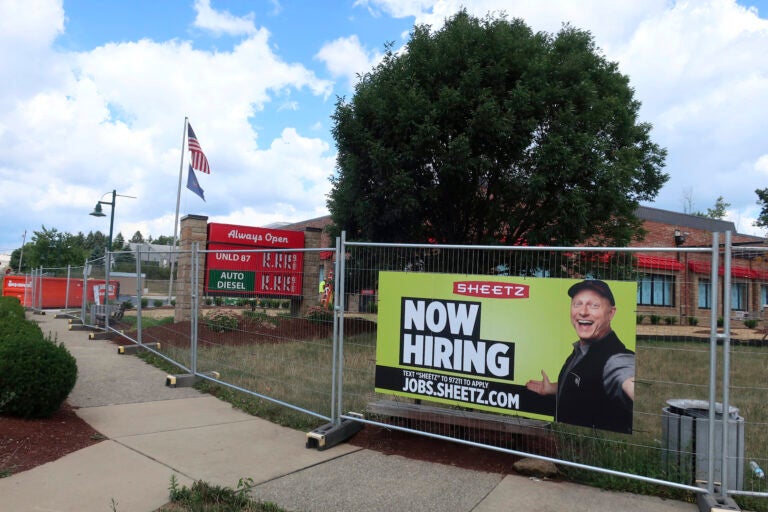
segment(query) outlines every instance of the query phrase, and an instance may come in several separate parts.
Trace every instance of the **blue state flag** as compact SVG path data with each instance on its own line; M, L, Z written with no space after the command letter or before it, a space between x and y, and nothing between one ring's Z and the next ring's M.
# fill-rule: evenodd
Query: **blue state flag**
M194 173L192 166L190 164L188 171L188 177L186 187L189 189L205 201L204 192L200 186Z

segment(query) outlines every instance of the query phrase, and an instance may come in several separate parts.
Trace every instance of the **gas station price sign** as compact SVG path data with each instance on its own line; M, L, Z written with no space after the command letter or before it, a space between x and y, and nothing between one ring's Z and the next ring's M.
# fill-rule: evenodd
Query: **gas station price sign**
M233 295L244 294L294 296L301 296L303 265L303 253L286 251L285 249L304 248L304 232L243 226L226 224L210 223L208 227L208 250L205 269L205 292L216 295ZM279 249L271 252L265 249Z

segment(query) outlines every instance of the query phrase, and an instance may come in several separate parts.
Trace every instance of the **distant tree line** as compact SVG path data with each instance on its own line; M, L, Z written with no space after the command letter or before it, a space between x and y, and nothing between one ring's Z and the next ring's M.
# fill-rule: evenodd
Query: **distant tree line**
M47 228L43 225L39 231L34 231L29 241L19 248L14 250L11 255L10 268L17 272L28 272L32 269L41 267L46 268L65 268L69 266L82 266L86 260L93 260L104 256L108 243L108 236L99 231L90 232L86 235L80 232L75 235L61 232L54 228ZM113 252L127 251L115 256L113 270L135 271L135 258L123 234L119 232L114 237L112 243ZM128 242L133 243L148 243L160 245L173 245L173 236L161 236L156 239L150 237L146 238L137 230Z

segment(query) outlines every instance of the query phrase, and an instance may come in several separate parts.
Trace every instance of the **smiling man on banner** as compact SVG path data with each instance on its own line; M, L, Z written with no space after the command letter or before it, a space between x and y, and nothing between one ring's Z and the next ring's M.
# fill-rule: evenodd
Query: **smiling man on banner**
M635 366L635 354L621 342L611 326L616 310L615 298L607 282L595 279L589 279L572 285L568 290L568 295L571 299L570 318L579 340L573 343L573 351L563 365L557 382L551 382L546 372L542 370L542 380L530 380L527 384L528 389L540 395L556 395L556 421L571 424L625 433L632 433Z

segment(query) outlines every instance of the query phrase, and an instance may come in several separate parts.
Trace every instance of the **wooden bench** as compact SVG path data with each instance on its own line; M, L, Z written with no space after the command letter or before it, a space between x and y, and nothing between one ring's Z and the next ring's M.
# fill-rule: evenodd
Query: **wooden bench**
M110 322L122 320L127 305L124 302L119 304L93 305L91 308L91 317L93 325L104 326L108 316Z
M381 400L367 404L366 412L374 415L385 416L414 420L507 433L518 434L533 434L548 430L551 426L550 422L516 416L511 416L431 406L415 403L402 402L389 400Z

